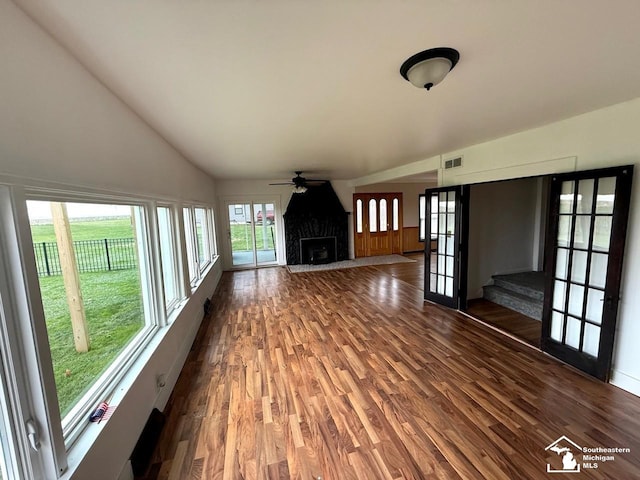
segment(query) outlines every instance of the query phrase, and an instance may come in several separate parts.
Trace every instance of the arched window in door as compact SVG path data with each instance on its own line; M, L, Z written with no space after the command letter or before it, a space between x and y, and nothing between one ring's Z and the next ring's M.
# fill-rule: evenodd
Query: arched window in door
M387 213L387 200L385 199L381 199L380 202L379 226L379 230L382 232L386 232L388 228Z
M371 199L369 202L369 232L374 233L378 231L377 226L377 203L375 199Z
M393 198L392 203L392 217L393 231L398 231L399 229L399 199L397 198Z
M363 233L363 203L361 199L356 200L356 233Z

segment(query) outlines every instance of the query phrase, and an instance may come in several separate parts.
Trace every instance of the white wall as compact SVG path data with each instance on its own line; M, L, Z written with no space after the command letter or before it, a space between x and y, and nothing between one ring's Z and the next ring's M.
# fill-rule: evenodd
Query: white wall
M637 340L640 336L640 323L637 318L640 311L640 296L635 293L640 282L640 178L638 174L640 159L640 136L637 129L640 124L640 98L627 102L545 126L445 154L447 158L454 155L464 154L464 166L458 169L441 172L442 184L454 184L550 173L558 171L585 170L617 165L635 164L635 169L626 250L613 363L612 383L640 396L640 350L637 345Z
M215 198L214 183L210 177L192 165L126 106L115 97L78 63L10 2L0 2L0 150L0 172L21 176L92 187L194 200L211 201Z
M437 186L435 183L383 183L355 187L356 193L378 192L382 193L387 192L400 192L403 196L403 227L419 227L419 195L424 193L426 188L433 188Z
M47 182L56 182L66 185L175 200L194 200L213 204L216 198L214 180L192 165L89 74L10 2L0 2L0 176L18 185ZM118 477L130 454L152 408L156 405L163 407L180 371L203 316L202 303L215 289L221 273L220 265L216 263L179 316L157 341L157 349L145 364L136 366L130 373L133 384L129 391L116 394L118 406L111 419L93 431L95 436L93 446L80 443L70 451L68 478L114 479ZM167 386L157 393L155 378L158 373L166 374ZM89 452L82 457L84 447Z
M492 275L529 271L533 269L533 249L534 239L537 234L535 222L537 179L532 178L474 185L470 188L469 237L468 298L482 298L482 286L489 284Z
M285 212L292 193L292 186L287 185L281 186L273 186L268 184L284 181L280 180L217 180L216 185L216 191L218 195L218 202L219 207L217 213L219 237L219 242L224 251L225 258L229 260L231 256L228 238L228 226L226 222L228 216L225 210L225 203L231 201L258 201L258 199L273 199L280 204L280 212L275 216L278 239L284 239L284 225L282 216ZM353 203L352 196L355 189L345 181L335 179L331 184L346 211L351 213ZM350 214L349 223L349 257L354 259L353 232L353 220ZM286 264L286 259L283 241L279 241L278 262L282 265ZM228 261L224 268L230 268ZM226 238L221 238L222 234Z

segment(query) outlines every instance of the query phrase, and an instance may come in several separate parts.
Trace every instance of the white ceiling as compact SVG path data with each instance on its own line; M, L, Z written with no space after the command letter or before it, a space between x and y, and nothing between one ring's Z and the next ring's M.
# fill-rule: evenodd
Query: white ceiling
M218 178L289 178L295 169L335 179L351 179L562 119L640 96L640 1L602 0L325 0L319 1L289 0L162 1L158 0L15 0L22 8L143 119L191 161ZM442 45L459 49L461 61L444 81L428 93L409 85L397 71L404 60L418 51Z

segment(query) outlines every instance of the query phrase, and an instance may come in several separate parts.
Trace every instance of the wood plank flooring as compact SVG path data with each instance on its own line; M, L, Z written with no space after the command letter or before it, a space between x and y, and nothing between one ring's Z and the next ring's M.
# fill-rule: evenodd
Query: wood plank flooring
M500 329L512 334L525 342L540 349L541 329L541 322L497 304L484 299L472 299L468 303L467 313Z
M205 319L166 410L167 422L146 478L173 479L436 479L547 479L547 462L556 465L560 456L544 448L563 434L581 446L628 447L632 453L616 455L615 461L599 462L599 469L583 469L575 478L602 479L640 479L640 398L591 378L461 315L422 301L422 291L371 266L344 270L291 275L284 267L224 274L213 300L214 312Z
M417 253L412 253L404 254L405 257L415 260L415 262L380 265L374 266L378 270L392 276L413 286L421 290L424 288L424 267L425 263L424 252Z

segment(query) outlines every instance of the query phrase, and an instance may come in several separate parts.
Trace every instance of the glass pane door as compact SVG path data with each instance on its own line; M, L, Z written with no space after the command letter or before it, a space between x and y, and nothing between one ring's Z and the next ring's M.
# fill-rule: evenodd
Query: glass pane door
M241 268L277 264L276 247L277 243L275 219L275 203L260 203L249 203L228 204L229 231L232 259L232 266Z
M459 308L460 288L466 282L461 282L461 273L466 274L466 268L461 268L461 252L460 245L463 238L463 211L461 198L464 187L452 187L436 189L426 189L425 194L428 221L425 222L426 238L436 240L436 249L432 252L430 242L425 241L425 258L426 262L425 275L425 299L450 307Z
M231 243L232 266L236 267L247 266L252 266L256 264L253 230L253 217L251 211L251 203L243 203L241 204L232 204L228 205L229 222L229 231Z
M544 350L588 373L603 379L607 378L610 365L617 308L624 241L627 218L632 166L620 169L609 169L605 171L585 172L555 177L552 181L552 216L547 248L552 250L547 255L547 290L545 296L545 310L543 318L542 345Z
M254 203L253 205L255 232L256 256L258 266L276 262L276 248L275 209L273 203Z

